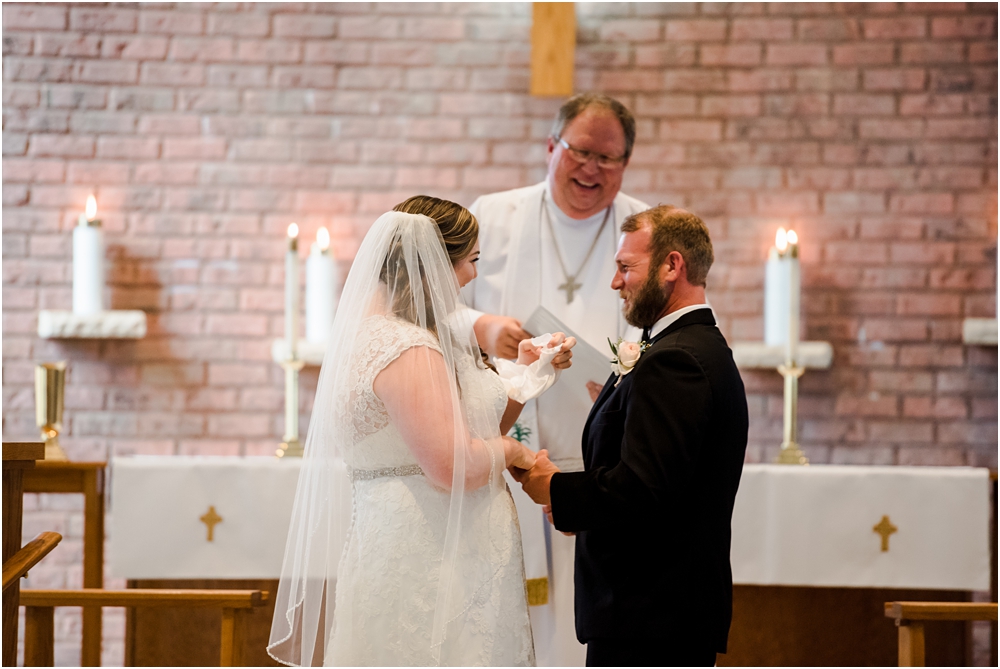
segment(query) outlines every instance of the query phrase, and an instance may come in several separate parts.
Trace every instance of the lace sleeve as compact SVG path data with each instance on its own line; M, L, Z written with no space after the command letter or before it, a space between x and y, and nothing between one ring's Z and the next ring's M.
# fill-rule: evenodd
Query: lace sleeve
M431 332L417 326L377 315L365 321L362 336L366 344L359 349L357 364L352 366L356 373L350 402L355 433L354 443L387 426L389 419L384 404L374 393L373 382L380 372L408 349L418 346L423 346L440 353L441 349L437 339Z
M371 357L366 361L372 380L387 366L408 349L417 346L425 346L440 353L441 349L436 337L426 329L407 323L383 317L372 318L366 333L369 344L365 348Z

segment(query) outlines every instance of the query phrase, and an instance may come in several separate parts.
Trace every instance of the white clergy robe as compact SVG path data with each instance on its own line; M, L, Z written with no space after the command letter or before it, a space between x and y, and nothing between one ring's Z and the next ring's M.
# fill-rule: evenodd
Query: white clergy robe
M621 314L621 299L610 286L615 272L614 256L624 218L649 208L647 204L621 193L616 196L607 223L588 259L588 253L605 217L605 210L581 222L570 218L557 209L545 181L533 186L482 196L470 208L480 224L480 256L477 279L464 289L465 304L480 312L511 316L525 323L538 306L544 306L584 341L611 357L608 341L622 337L638 340L640 332L626 323ZM513 480L510 487L518 510L530 599L537 599L532 585L546 579L547 603L530 607L537 661L540 666L583 666L586 650L575 638L573 574L575 539L552 530L541 511ZM518 422L532 431L525 443L534 450L547 448L554 463L564 471L582 470L581 434L592 402L581 400L581 393L569 393L557 383L537 400L527 403ZM571 304L559 286L568 281L556 252L558 248L567 273L576 274L575 282L581 284ZM592 380L603 385L607 377Z

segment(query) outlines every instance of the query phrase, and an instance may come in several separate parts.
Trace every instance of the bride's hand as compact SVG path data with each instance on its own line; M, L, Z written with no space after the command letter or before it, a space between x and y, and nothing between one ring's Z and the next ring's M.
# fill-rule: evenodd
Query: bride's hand
M563 332L556 332L544 348L554 348L562 346L562 350L553 359L552 364L555 369L564 369L569 367L572 354L570 350L576 343L576 339L572 337L567 338ZM530 365L539 359L543 347L534 346L529 338L521 341L518 347L518 364L525 365Z
M554 357L551 364L556 370L567 369L572 365L571 359L573 354L571 350L578 341L574 337L567 337L562 343L562 351Z
M533 345L530 338L521 341L518 345L518 349L517 364L528 366L540 358L541 347Z
M505 459L505 467L509 468L513 467L519 469L526 470L531 468L535 462L535 453L526 447L520 442L508 436L503 436Z

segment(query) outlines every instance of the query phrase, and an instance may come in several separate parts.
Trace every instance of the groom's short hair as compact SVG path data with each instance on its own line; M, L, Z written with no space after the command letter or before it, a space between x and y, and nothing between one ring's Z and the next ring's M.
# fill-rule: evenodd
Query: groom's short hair
M714 255L711 240L707 227L700 217L686 210L667 203L630 216L624 220L621 228L622 232L636 232L648 223L651 227L651 247L650 272L657 272L670 252L676 251L681 254L687 267L687 281L693 285L705 286L708 272L714 261Z

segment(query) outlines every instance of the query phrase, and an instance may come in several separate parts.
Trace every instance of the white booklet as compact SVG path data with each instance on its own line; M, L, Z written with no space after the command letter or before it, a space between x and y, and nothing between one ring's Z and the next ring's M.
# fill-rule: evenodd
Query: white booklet
M593 381L602 384L606 381L611 372L610 362L612 355L610 348L604 353L596 349L578 336L552 313L540 305L521 327L533 336L545 333L563 332L568 336L576 337L577 343L573 349L572 365L569 369L563 370L558 385L568 385L585 392L587 381Z

